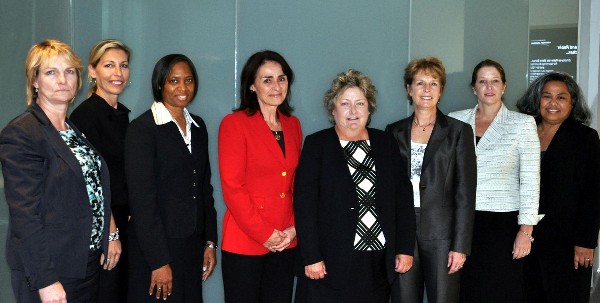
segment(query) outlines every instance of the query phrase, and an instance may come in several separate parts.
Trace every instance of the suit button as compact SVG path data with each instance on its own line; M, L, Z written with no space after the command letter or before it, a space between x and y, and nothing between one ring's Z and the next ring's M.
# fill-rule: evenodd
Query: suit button
M286 176L287 173L284 171L284 173L283 171L281 175L283 176Z
M193 196L193 199L196 199L196 196Z
M283 193L281 193L280 196L281 198L285 198L285 194Z

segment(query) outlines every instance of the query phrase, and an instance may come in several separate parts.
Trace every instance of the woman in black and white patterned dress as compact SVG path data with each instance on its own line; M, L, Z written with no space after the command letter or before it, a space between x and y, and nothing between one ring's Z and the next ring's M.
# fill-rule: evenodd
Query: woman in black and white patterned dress
M324 105L334 126L311 135L306 138L296 175L294 194L294 208L299 245L298 280L296 302L388 302L391 283L399 272L405 272L411 269L415 235L414 211L407 196L410 191L408 177L401 173L407 166L401 162L398 147L391 136L379 130L367 128L371 113L376 109L375 88L367 76L357 71L349 70L335 77L330 90L324 96Z

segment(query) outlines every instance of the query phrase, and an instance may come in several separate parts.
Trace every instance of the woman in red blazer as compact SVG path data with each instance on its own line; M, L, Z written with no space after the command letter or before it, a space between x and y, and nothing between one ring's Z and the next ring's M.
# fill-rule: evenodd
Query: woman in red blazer
M219 132L219 167L224 200L227 208L223 221L222 266L225 298L225 302L291 302L294 281L293 268L296 231L294 224L292 186L301 148L302 134L299 120L291 114L288 95L293 79L293 72L283 57L275 52L266 50L256 53L249 58L242 71L240 92L241 106L223 119Z

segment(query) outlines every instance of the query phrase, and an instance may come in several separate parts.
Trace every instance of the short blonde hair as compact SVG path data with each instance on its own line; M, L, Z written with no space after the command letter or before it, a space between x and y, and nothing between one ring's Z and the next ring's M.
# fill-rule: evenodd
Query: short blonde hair
M332 81L331 88L325 93L323 101L329 120L332 124L336 124L332 112L334 109L337 98L344 93L347 88L358 87L364 94L369 106L369 113L372 114L375 112L377 107L376 102L376 89L369 77L359 71L350 69L346 71L338 74L334 80ZM370 122L370 115L367 124Z
M83 68L80 58L75 53L68 44L58 40L49 39L38 43L32 46L28 53L25 64L25 69L27 81L26 91L27 97L27 104L28 106L37 100L38 95L34 86L33 85L39 73L40 67L49 63L52 58L60 56L64 58L69 65L73 66L76 70L78 81L77 91L81 88L82 83L81 76Z
M96 44L90 51L89 58L89 64L92 68L96 68L99 62L102 57L108 50L113 49L118 49L122 50L126 53L128 62L130 60L131 52L129 48L122 42L118 40L114 39L104 39ZM88 80L90 84L88 95L90 95L96 91L97 87L97 83L93 81L91 75L88 74Z

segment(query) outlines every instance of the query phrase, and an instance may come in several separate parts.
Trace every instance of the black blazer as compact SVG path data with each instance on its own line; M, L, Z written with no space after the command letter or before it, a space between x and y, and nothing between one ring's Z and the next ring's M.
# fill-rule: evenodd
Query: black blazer
M298 275L304 275L304 266L324 261L328 274L323 281L338 289L344 285L348 270L351 266L354 238L358 221L359 202L343 151L334 128L329 128L306 137L295 179L294 204L296 227L299 244L299 260L297 269ZM397 275L394 270L396 254L413 255L415 236L415 217L412 203L408 196L410 184L406 176L401 174L404 169L399 159L399 152L396 144L390 136L382 131L368 128L369 138L376 169L376 209L386 241L386 268L390 284Z
M593 248L597 247L600 212L600 140L596 131L571 119L567 119L561 125L547 149L541 161L541 180L539 213L546 215L533 230L535 239L532 251L541 256L546 256L556 262L558 257L572 265L573 259L574 246Z
M10 212L8 236L6 250L7 261L11 269L25 272L31 291L48 286L59 280L59 277L84 278L86 274L92 225L92 213L81 166L76 158L37 103L33 103L25 112L10 122L0 133L0 157L4 179L5 193ZM102 158L101 169L101 177L104 196L104 227L102 241L103 253L107 253L110 216L110 198L109 175L106 164ZM67 124L80 136L82 135L68 119ZM92 145L84 138L85 143Z
M208 139L206 126L200 116L190 115L199 126L191 125L192 154L187 148L175 123L171 122L161 125L155 125L152 111L148 110L130 123L125 142L125 167L127 183L129 187L131 217L129 233L131 237L136 239L152 271L172 262L166 238L184 238L197 234L207 241L217 242L216 212L214 207L213 190L210 182L211 176L208 152Z
M445 115L438 110L435 124L424 154L421 172L420 186L420 231L419 238L423 240L434 240L445 239L452 240L451 250L465 254L470 254L474 219L477 177L476 172L476 160L472 127L467 124ZM411 125L414 118L414 114L409 117L386 126L386 131L394 135L400 149L401 161L405 163L411 163L411 148L410 143ZM410 179L410 165L403 170L406 177ZM414 206L414 199L411 186L410 203Z
M70 119L94 146L101 154L107 163L111 178L110 186L112 195L111 204L113 206L128 205L128 197L124 169L124 141L127 128L129 124L129 119L128 115L130 110L119 102L116 109L111 106L101 97L94 93L90 97L81 103L70 115Z

